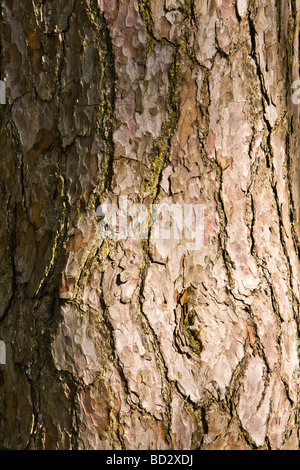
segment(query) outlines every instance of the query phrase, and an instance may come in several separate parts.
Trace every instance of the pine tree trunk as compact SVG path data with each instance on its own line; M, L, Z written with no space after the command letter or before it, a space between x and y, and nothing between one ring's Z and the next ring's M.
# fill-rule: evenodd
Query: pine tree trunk
M3 0L1 26L1 78L6 84L6 104L0 107L0 182L2 198L0 209L0 339L6 344L6 363L0 366L0 449L299 449L299 218L300 214L299 163L299 106L292 101L292 83L299 79L298 53L300 1L250 0ZM204 204L204 242L201 250L190 250L183 240L169 243L161 239L99 239L96 210L107 199L117 207L119 195L127 198L130 204Z

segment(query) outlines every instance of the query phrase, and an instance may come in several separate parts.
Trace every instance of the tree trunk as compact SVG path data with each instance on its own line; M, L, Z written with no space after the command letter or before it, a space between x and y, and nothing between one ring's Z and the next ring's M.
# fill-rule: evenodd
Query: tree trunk
M292 98L292 83L299 79L298 53L300 1L256 0L22 0L3 0L1 26L1 77L6 86L6 104L1 105L0 164L1 208L0 338L6 345L6 364L0 365L0 449L299 449L299 441L299 215L299 106ZM201 249L189 249L186 233L181 240L154 239L150 223L146 238L102 239L97 231L97 208L107 200L117 208L122 195L131 204L204 205L204 239Z

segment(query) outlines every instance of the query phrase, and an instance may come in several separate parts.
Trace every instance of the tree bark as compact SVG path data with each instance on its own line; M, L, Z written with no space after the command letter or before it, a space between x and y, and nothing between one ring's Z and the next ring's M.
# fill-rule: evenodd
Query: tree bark
M299 106L292 103L292 83L299 79L299 37L300 1L256 0L40 0L3 0L1 26L1 77L6 83L6 104L0 108L0 184L2 194L0 236L0 338L6 345L6 364L0 366L0 449L299 449L299 219L300 215L299 162ZM127 197L130 204L205 204L205 230L202 250L189 250L184 240L170 243L150 237L145 240L101 240L97 234L96 207L108 200L117 207L118 196Z

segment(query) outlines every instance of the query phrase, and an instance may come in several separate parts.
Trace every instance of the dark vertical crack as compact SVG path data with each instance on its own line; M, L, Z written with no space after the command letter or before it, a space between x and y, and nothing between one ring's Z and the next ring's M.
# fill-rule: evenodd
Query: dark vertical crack
M264 76L262 72L256 50L256 31L254 23L251 12L249 10L248 14L248 18L249 28L251 43L251 51L250 55L251 57L254 61L256 66L257 74L259 81L261 89L262 97L266 102L269 107L270 103L270 100L266 90L264 79ZM265 107L264 102L262 99L263 105L264 110L265 112Z
M235 9L235 13L238 21L240 23L242 19L239 13L238 9L237 0L235 0L235 6L234 4Z
M101 110L99 113L97 127L104 144L104 160L102 168L103 176L103 183L102 192L110 191L113 175L113 166L115 150L113 137L116 100L116 81L117 79L115 67L115 60L112 42L110 32L104 13L99 13L99 24L101 35L101 41L99 53L101 70L100 91L102 97L100 106Z
M222 195L223 177L223 172L221 167L216 162L217 166L218 181L219 185L218 191L215 195L215 198L217 206L217 210L220 217L220 230L218 234L218 243L226 273L228 281L228 292L232 291L234 287L234 281L232 272L235 268L235 266L229 255L227 248L227 241L228 237L227 230L227 226L228 222L224 203Z

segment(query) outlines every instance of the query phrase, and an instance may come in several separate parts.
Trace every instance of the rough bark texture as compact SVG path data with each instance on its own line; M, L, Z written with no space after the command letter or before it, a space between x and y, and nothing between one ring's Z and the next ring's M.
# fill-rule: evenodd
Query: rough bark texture
M7 363L0 371L0 448L7 449L299 449L299 360L296 353L299 334L299 107L291 104L292 82L300 78L298 53L300 0L3 0L1 26L1 78L6 81L7 103L0 108L0 185L1 191L0 224L0 337L7 345ZM96 233L96 207L108 197L115 205L119 194L134 202L205 203L205 242L201 251L188 251L185 243L127 240L101 242Z

